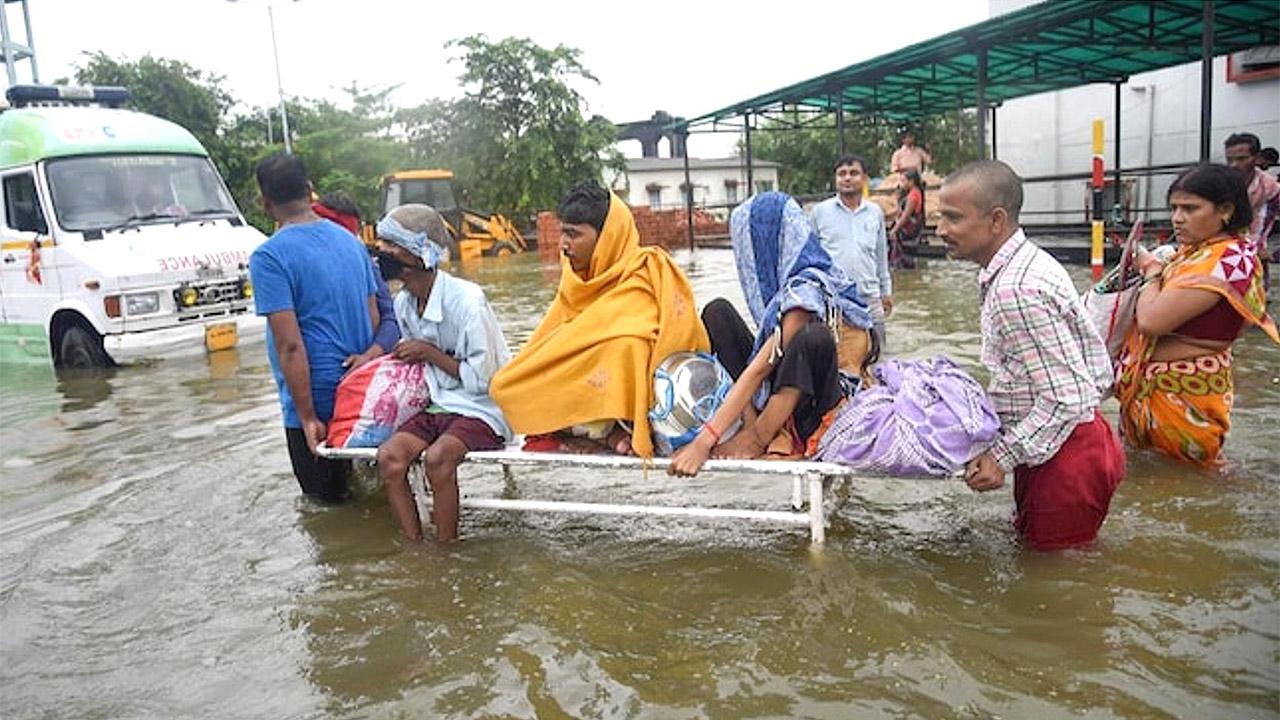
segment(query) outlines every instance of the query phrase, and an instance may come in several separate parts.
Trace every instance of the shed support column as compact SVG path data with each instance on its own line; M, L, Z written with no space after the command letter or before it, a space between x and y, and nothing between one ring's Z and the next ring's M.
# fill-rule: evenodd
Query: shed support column
M998 106L992 106L991 111L991 158L998 161L998 147L997 120Z
M1205 0L1203 4L1202 37L1201 100L1200 127L1200 162L1208 162L1210 154L1210 139L1212 116L1212 81L1215 13L1214 0Z
M1117 81L1114 85L1114 141L1113 164L1113 219L1118 221L1120 217L1120 210L1123 206L1123 187L1121 181L1121 102L1122 95L1121 88L1125 81Z
M985 95L987 75L987 49L981 49L977 56L976 89L976 100L978 140L978 158L983 160L987 158L986 145L986 110Z
M745 141L746 165L746 178L747 186L744 198L754 194L751 133L752 132L751 121L751 113L744 114Z
M681 143L684 149L683 158L684 183L686 191L686 203L687 229L689 248L691 252L695 250L693 213L693 188L691 180L687 138L689 133L685 130L681 134Z
M838 142L838 157L843 157L847 154L843 105L843 92L837 97L836 112L836 123Z

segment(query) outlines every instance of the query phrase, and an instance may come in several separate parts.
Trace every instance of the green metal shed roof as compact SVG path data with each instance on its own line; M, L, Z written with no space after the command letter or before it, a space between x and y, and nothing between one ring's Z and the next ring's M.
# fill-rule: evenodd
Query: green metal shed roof
M1204 4L1198 0L1055 0L1034 5L675 124L676 128L715 122L750 112L760 114L796 109L828 112L842 103L845 112L876 115L895 120L911 120L977 104L977 76L980 54L986 52L987 78L984 96L986 105L996 105L1008 99L1087 84L1120 82L1135 74L1200 60ZM1280 44L1280 3L1276 0L1220 0L1214 3L1214 55L1260 46Z
M13 109L0 113L0 167L12 167L51 158L80 155L135 153L154 153L207 155L206 151L191 133L175 123L154 116L126 110L91 107L60 106Z

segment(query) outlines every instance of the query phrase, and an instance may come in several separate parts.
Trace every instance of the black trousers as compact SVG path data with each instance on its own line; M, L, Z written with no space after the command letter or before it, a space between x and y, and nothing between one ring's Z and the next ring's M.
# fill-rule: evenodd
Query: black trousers
M311 453L301 428L291 428L285 427L288 451L293 471L303 493L327 503L335 504L343 502L350 498L348 483L352 470L352 462L348 460L334 460L317 457Z
M769 377L773 389L791 387L800 390L801 398L793 414L796 428L802 439L807 439L818 428L824 415L837 405L842 397L835 340L826 324L816 318L791 339ZM709 334L713 353L736 381L750 362L754 339L743 319L727 300L718 297L704 308L701 318Z

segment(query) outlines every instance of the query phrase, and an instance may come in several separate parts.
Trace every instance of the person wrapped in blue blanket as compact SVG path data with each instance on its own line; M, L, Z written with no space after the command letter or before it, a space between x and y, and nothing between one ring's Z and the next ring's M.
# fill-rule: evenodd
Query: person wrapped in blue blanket
M770 192L751 197L731 214L730 231L740 283L757 331L753 334L733 306L723 298L708 303L701 316L711 339L712 351L735 380L723 404L694 440L676 452L668 472L677 475L695 475L708 458L755 458L770 454L789 456L801 454L807 442L848 392L840 373L842 365L858 374L877 358L878 346L871 331L872 319L856 285L833 263L799 204L785 193ZM740 419L743 425L737 433L721 442L723 431ZM851 353L838 352L838 346L859 348Z

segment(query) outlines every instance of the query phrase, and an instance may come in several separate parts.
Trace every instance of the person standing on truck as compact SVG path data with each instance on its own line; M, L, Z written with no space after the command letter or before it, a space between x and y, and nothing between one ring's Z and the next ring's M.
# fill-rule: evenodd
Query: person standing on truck
M375 296L377 288L371 264L359 242L343 228L315 214L310 202L310 187L302 161L295 156L278 153L262 160L254 170L265 212L275 220L279 229L251 255L249 263L257 314L267 318L267 348L280 399L291 466L304 494L332 504L347 500L351 462L318 458L314 451L326 436L326 424L332 415L337 386L349 357L365 352L373 342L373 328L379 323Z
M916 138L913 129L905 129L900 136L901 146L895 150L891 157L890 168L891 172L896 173L913 170L923 174L925 170L933 161L931 155L926 149L916 145Z
M401 336L389 287L377 262L371 257L377 289L376 300L380 323L375 327L373 344L363 353L349 357L346 362L347 370L353 370L394 348ZM360 210L354 199L344 191L334 191L320 196L311 206L316 214L339 225L351 232L354 237L360 239Z

